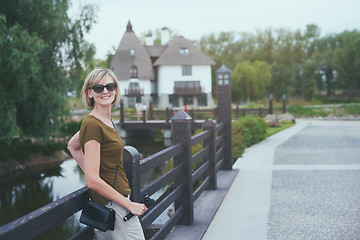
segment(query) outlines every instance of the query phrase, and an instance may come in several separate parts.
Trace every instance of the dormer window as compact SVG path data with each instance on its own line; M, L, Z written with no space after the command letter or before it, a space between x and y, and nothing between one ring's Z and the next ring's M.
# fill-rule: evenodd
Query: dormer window
M138 77L137 68L135 65L132 65L130 69L130 78L137 78Z
M192 66L190 65L182 65L182 75L185 76L191 76L192 74Z
M183 56L188 56L189 54L190 53L188 48L181 48L180 50L180 54Z
M134 57L135 55L135 50L134 49L130 49L130 56Z

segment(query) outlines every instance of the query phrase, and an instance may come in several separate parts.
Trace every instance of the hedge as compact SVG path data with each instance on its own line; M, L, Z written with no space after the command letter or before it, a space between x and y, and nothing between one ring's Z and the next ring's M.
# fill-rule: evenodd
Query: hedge
M250 146L266 138L266 134L268 126L266 122L263 118L257 117L247 116L238 119L232 123L232 145L233 161L235 162L237 158L241 157L245 149Z

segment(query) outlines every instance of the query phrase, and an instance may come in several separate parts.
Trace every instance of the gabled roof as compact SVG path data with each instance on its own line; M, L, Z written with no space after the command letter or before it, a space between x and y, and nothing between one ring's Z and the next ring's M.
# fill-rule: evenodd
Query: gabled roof
M127 26L127 29L120 43L116 52L111 61L110 67L115 73L119 81L120 80L128 80L130 77L130 70L131 65L136 65L138 72L138 79L154 80L154 75L152 63L148 53L135 34L132 29L130 21ZM134 51L134 56L129 55L132 48Z
M214 65L215 63L211 58L201 52L201 50L197 47L190 41L181 36L175 39L174 39L167 44L168 46L158 59L155 61L154 66L161 65ZM182 49L188 49L190 53L186 56L182 55L180 51Z
M148 52L150 57L160 57L161 55L167 47L167 45L155 45L153 46L145 46L145 48Z

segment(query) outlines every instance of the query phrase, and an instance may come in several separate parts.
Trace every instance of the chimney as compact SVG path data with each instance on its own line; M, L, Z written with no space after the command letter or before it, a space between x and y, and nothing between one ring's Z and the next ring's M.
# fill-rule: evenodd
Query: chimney
M164 45L169 42L170 38L169 29L167 27L163 27L162 29L161 36L161 45Z
M151 33L148 33L145 37L145 45L149 46L153 45L153 38Z

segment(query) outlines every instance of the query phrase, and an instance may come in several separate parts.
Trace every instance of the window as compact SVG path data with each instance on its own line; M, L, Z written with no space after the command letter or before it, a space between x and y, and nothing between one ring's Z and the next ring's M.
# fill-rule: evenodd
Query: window
M130 69L130 78L137 78L138 77L137 68L135 65L132 65Z
M128 88L132 90L140 90L140 87L138 83L136 82L130 82Z
M207 106L207 96L208 95L205 94L197 96L198 106Z
M192 74L192 66L190 65L182 65L182 75L185 76L191 76Z
M134 57L135 55L135 50L134 49L130 49L130 56Z
M183 96L184 105L192 105L193 103L193 96Z
M169 95L169 103L170 103L172 107L179 107L179 97L174 95Z
M188 56L189 54L190 53L188 48L181 48L180 50L180 54L183 56Z
M216 75L218 76L218 85L223 85L223 75L221 74Z
M229 75L228 74L224 74L224 85L229 85Z

